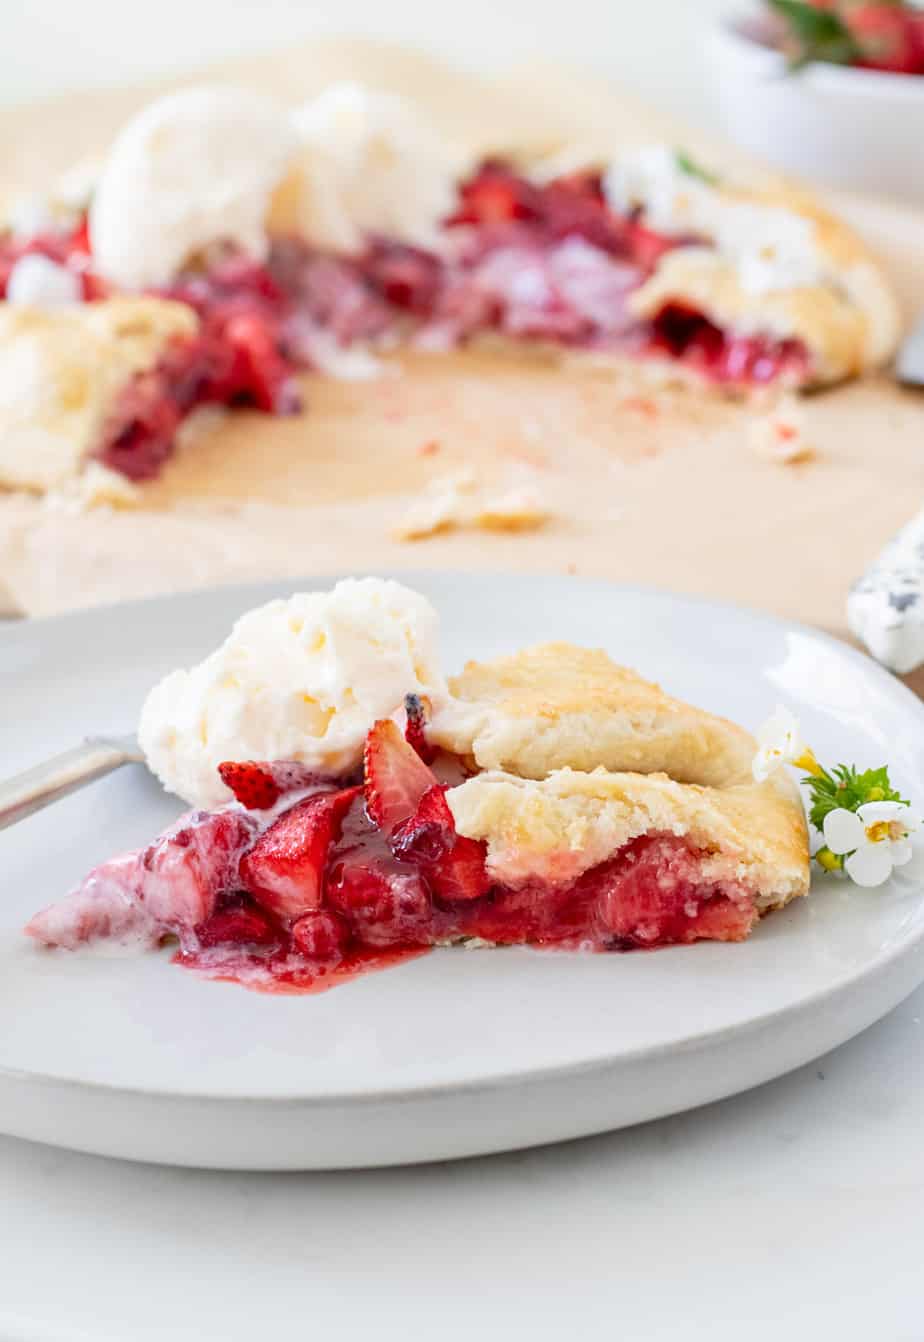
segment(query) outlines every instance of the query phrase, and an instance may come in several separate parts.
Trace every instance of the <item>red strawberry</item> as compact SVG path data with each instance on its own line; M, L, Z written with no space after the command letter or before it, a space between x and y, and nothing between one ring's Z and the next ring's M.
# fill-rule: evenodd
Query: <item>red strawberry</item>
M112 859L92 871L77 888L62 900L36 914L23 930L43 945L74 949L82 944L106 938L131 939L156 945L164 932L148 916L138 900L140 877L139 854L132 853Z
M257 312L234 314L224 324L224 337L234 351L238 395L247 397L258 408L269 413L293 413L299 409L297 390L292 379L292 368L282 354L274 331L270 322Z
M109 425L109 434L98 449L98 455L107 465L135 481L154 477L172 452L175 434L181 417L180 409L171 398L161 372L156 369L136 376L123 390Z
M320 776L298 762L292 761L259 762L253 761L226 761L218 765L218 771L224 783L233 793L237 801L249 810L259 810L271 808L282 796L323 781Z
M376 723L366 738L364 754L366 808L370 817L379 828L388 834L401 822L413 815L421 798L438 781L410 744L406 741L393 721L386 719Z
M218 772L223 782L233 793L237 801L247 809L261 810L271 808L279 798L280 791L273 777L270 767L256 762L238 762L226 761L218 765Z
M320 907L323 876L330 846L338 838L344 817L362 790L358 787L319 793L296 804L276 820L257 840L240 864L240 879L246 890L278 917L287 920L298 918L301 913Z
M405 738L424 762L430 765L436 752L434 747L427 742L426 727L429 717L429 702L418 694L407 694L404 701L406 716Z
M327 901L346 918L359 940L366 945L381 946L428 944L432 939L432 908L429 893L419 874L411 868L402 868L392 859L372 856L359 850L333 863L325 892Z
M303 914L292 926L291 933L293 944L297 951L311 959L320 960L328 960L337 956L348 937L348 932L341 919L334 914L324 910L318 910Z
M215 912L195 929L200 944L205 947L229 944L258 945L270 945L280 940L280 931L264 911L242 898L237 898Z
M92 251L89 232L89 215L84 214L67 239L68 257L79 256L83 258L89 257Z
M366 257L365 272L368 279L389 303L422 317L431 317L439 291L441 280L441 264L435 257L419 249L395 243L377 243Z
M457 835L452 815L442 785L430 789L422 798L414 816L399 826L392 835L391 844L396 856L405 861L417 863L426 869L426 879L436 894L445 901L469 900L479 898L488 892L490 883L485 864L485 845L478 841Z
M252 819L238 812L194 812L182 817L172 829L165 831L140 856L138 895L147 913L163 927L177 931L190 930L211 917L220 896L236 885L240 855L252 839L255 827Z
M678 240L667 238L645 227L636 220L628 220L626 224L626 239L632 261L647 272L653 270L663 255L677 246Z
M919 31L921 18L896 5L872 3L860 5L844 13L844 21L860 52L859 64L868 68L897 73L918 73L924 69Z
M475 176L460 187L460 207L448 222L451 224L483 224L539 219L541 212L541 190L500 163L486 162L479 169Z

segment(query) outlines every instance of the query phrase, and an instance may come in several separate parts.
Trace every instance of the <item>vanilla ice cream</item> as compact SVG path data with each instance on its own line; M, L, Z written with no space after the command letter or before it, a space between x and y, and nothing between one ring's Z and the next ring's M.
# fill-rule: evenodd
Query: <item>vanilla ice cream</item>
M439 662L439 620L426 598L394 581L367 578L341 581L329 592L302 593L271 602L242 616L221 646L194 669L173 671L150 692L142 711L138 737L149 765L167 788L195 806L208 807L228 801L231 795L216 771L224 760L294 760L325 774L337 775L353 769L361 760L365 735L376 720L398 712L407 693L426 694L436 706L448 695Z
M780 204L758 202L724 189L686 169L678 152L668 145L651 145L627 153L615 161L604 176L604 191L609 204L623 215L641 208L646 225L670 236L710 239L719 253L737 267L743 289L752 293L764 293L825 283L830 278L831 264L818 245L814 220Z
M423 247L436 247L440 240L440 223L455 207L457 182L468 166L467 156L428 127L414 106L397 96L372 91L352 82L334 85L293 114L301 148L285 187L275 198L271 226L275 232L297 234L315 246L345 253L359 251L371 234Z
M95 264L104 276L129 290L167 284L183 264L209 244L223 240L235 244L248 254L262 259L267 249L265 222L270 197L285 173L298 141L285 108L256 93L225 85L192 89L156 100L126 125L113 146L96 187L90 210L90 237Z

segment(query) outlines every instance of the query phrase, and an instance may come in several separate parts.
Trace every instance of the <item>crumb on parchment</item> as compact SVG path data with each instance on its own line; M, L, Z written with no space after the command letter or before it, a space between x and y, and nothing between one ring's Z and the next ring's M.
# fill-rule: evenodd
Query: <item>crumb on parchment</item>
M751 449L766 460L780 464L789 465L807 461L816 456L815 449L807 439L805 431L804 412L794 397L783 397L770 409L756 416L750 423L749 438Z
M538 529L549 520L551 513L534 481L522 472L513 473L501 481L484 482L473 471L467 470L434 479L405 511L394 530L395 538L406 541L415 541L456 529L476 529L514 532Z

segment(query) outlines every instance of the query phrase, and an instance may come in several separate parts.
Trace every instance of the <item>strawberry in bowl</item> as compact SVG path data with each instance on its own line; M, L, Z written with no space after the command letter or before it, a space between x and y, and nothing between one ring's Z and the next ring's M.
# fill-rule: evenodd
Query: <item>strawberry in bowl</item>
M812 182L917 203L924 199L924 190L906 167L915 155L914 131L924 108L924 86L917 77L924 74L924 16L918 8L901 0L765 0L760 16L723 22L709 34L708 45L715 76L712 86L729 136L744 148L785 171L791 171Z

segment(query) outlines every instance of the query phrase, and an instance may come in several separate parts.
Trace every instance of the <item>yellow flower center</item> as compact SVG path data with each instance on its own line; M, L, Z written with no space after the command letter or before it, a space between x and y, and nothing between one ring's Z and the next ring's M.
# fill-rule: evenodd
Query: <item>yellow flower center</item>
M804 751L797 757L793 761L794 766L802 769L811 776L817 777L822 775L823 771L811 749L806 747Z
M902 829L898 822L883 820L865 828L866 839L871 843L877 843L892 839L899 839L904 836Z

